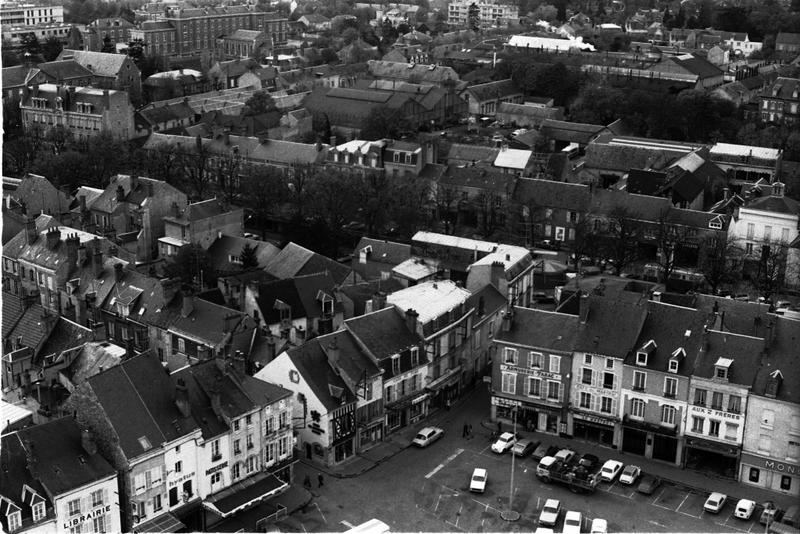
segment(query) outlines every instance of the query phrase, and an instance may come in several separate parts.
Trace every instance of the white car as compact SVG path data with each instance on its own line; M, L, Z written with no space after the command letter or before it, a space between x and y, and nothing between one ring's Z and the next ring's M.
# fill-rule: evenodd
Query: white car
M623 467L623 463L616 460L607 460L603 465L601 469L600 474L601 480L611 482L615 479Z
M549 526L555 526L558 520L559 514L560 516L561 506L560 501L553 499L548 499L545 504L540 514L539 520L539 524Z
M567 511L565 518L563 529L563 534L581 534L582 516L581 512L573 511Z
M607 529L607 520L599 518L592 519L590 534L607 534L608 530Z
M497 440L492 446L492 451L496 453L501 454L513 447L517 441L517 437L513 433L509 432L503 432Z
M712 492L704 503L704 509L709 512L714 513L719 513L723 507L727 499L727 495L723 494L719 492Z
M553 529L545 527L537 527L535 531L534 530L534 534L555 534L555 532Z
M475 468L472 475L470 482L470 491L475 492L483 493L485 490L487 479L487 470L480 468Z
M411 443L419 447L426 447L443 436L444 430L438 427L426 427L421 429Z
M641 474L641 470L638 466L632 465L627 465L623 470L619 478L619 482L622 484L630 485L634 484Z
M565 448L557 452L555 456L556 460L559 460L565 463L569 462L575 454L575 451Z
M746 520L750 518L754 511L757 504L754 501L746 499L742 499L737 502L735 513L735 517Z

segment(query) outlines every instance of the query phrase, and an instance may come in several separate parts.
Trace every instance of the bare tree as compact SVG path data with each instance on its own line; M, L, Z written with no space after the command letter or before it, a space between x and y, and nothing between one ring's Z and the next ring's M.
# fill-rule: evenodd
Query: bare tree
M736 282L741 276L741 263L743 250L735 238L729 237L714 236L706 239L702 247L699 269L703 276L705 281L712 293L716 294L721 285Z
M677 255L682 247L686 246L690 241L688 228L682 225L671 222L671 215L674 208L671 206L661 211L658 219L655 234L658 250L658 257L657 262L659 269L660 281L666 285L677 265Z
M437 219L444 224L444 233L449 234L454 232L456 228L458 213L452 208L458 203L458 194L457 189L439 184L436 191Z
M755 266L753 281L761 296L768 300L783 287L785 278L787 264L788 248L785 243L771 241L761 244L761 250Z
M612 261L617 275L621 274L624 269L639 258L639 241L642 236L641 215L623 206L617 206L610 211L603 232L605 237L603 247L603 254Z
M243 162L238 150L236 150L214 159L214 169L216 177L216 185L222 199L229 204L237 200L240 192L240 181L243 168Z
M195 197L199 200L205 199L205 194L212 176L211 169L211 154L207 147L203 145L202 139L198 134L194 147L181 153L181 164L185 178L195 193Z

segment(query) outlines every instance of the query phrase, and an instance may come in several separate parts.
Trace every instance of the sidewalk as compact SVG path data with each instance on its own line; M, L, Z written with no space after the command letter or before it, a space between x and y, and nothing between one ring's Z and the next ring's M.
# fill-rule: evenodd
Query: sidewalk
M546 444L569 448L581 453L590 452L600 457L602 462L609 459L617 460L625 464L633 464L641 467L644 472L656 475L664 480L679 486L702 493L717 491L727 495L729 502L736 502L743 497L760 503L771 501L784 510L797 502L797 498L756 487L748 486L733 480L698 471L681 468L669 463L650 459L634 454L627 453L611 448L600 446L596 443L579 439L529 432L524 435L540 440ZM485 418L482 422L483 427L490 432L497 430L497 422ZM504 423L502 431L511 431L510 425Z

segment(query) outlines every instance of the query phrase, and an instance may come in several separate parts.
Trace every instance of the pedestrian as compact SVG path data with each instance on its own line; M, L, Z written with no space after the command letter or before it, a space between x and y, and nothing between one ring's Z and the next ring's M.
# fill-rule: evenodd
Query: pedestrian
M468 437L471 437L472 433L472 425L470 424L468 424L467 429L467 433Z
M324 478L321 472L318 475L318 487L321 488L324 484Z
M467 437L468 435L468 426L465 422L462 428L462 437Z
M497 424L497 431L498 435L502 433L502 426L500 421L498 421Z
M306 474L304 480L303 484L306 489L309 490L311 489L312 485L310 477L308 474Z
M447 399L446 402L446 408L449 412L451 404L451 403L450 399Z

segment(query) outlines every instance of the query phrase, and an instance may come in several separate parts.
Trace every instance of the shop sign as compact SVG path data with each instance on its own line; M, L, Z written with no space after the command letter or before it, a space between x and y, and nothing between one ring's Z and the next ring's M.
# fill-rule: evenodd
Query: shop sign
M64 522L64 529L68 530L77 526L89 520L106 514L112 509L110 504L103 507L97 508L91 511L90 513L71 518Z
M501 371L506 371L540 377L546 379L556 380L561 381L561 374L548 372L537 369L532 369L504 364L501 364Z
M491 404L497 406L515 406L519 407L523 405L520 401L498 397L492 397Z
M575 412L574 411L573 416L575 419L584 420L588 422L599 424L607 426L615 426L615 421L603 417L592 415Z
M426 393L426 394L420 396L414 399L413 400L411 404L414 405L415 405L425 400L429 397L429 394Z
M706 415L712 415L719 418L731 420L739 422L741 421L742 415L730 413L701 406L694 406L694 404L691 408L691 412Z
M222 463L207 470L205 474L208 475L212 474L228 466L228 461L226 461Z
M169 481L168 484L169 488L176 486L185 481L194 478L195 474L196 473L192 472L181 476L181 477L174 480Z
M771 471L793 475L800 474L800 466L757 456L745 453L743 452L741 462L750 465L763 468Z

